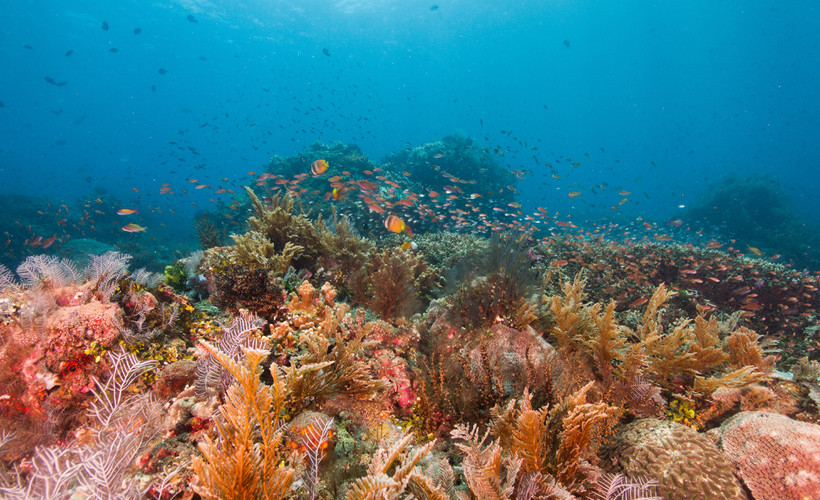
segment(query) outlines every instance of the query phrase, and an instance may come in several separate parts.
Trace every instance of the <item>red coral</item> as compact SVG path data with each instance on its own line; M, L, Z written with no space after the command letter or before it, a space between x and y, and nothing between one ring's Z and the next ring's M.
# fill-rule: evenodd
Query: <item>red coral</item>
M820 426L794 420L779 414L755 411L739 413L725 422L720 430L721 445L724 452L733 462L740 476L756 499L801 499L816 498L820 488Z

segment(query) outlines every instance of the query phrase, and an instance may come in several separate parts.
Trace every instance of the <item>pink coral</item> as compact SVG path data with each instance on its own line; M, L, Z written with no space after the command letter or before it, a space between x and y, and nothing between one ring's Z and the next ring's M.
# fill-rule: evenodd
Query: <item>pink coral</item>
M820 425L797 421L782 415L768 412L753 411L739 413L725 422L720 429L720 444L724 452L732 461L738 473L756 499L802 499L817 498L820 491Z

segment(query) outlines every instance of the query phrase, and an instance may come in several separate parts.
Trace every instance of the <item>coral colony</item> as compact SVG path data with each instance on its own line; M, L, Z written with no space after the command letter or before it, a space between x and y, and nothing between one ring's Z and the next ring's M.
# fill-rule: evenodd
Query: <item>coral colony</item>
M268 170L220 209L199 215L195 225L203 248L154 274L130 264L145 259L103 247L80 254L48 253L26 256L16 268L0 267L0 488L2 498L235 499L269 498L348 499L632 498L809 499L820 493L820 354L818 277L748 252L706 238L698 244L680 244L647 222L632 228L582 230L543 211L522 215L506 174L471 150L471 139L455 137L401 153L380 168L353 146L317 145L295 158L273 158ZM67 243L50 241L51 252Z

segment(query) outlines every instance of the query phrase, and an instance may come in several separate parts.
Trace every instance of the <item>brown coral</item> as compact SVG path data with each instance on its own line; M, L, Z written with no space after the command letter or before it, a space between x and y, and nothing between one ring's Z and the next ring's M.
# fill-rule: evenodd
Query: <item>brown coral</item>
M269 267L283 274L290 265L299 268L312 268L318 256L323 252L324 244L316 227L321 221L315 224L304 214L294 215L295 200L289 195L275 195L271 200L271 205L267 208L249 187L245 187L256 214L248 219L249 231L243 235L231 235L235 242L237 255L242 263Z
M635 421L622 427L612 443L605 447L605 452L616 470L632 477L643 477L658 481L661 496L669 500L699 498L746 499L741 486L734 474L732 464L707 437L679 423L650 418Z
M359 290L357 301L365 303L385 320L395 320L401 317L405 317L415 311L419 304L419 292L416 280L426 271L426 266L422 260L417 258L411 252L400 249L386 249L374 254L372 260L365 273L361 273L353 278L364 282L364 286L350 287Z

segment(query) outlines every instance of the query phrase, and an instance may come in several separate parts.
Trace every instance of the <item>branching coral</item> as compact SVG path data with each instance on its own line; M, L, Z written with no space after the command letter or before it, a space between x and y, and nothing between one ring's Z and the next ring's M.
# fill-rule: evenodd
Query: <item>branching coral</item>
M334 285L341 285L348 276L360 269L368 261L374 246L370 240L360 237L353 229L347 216L339 217L334 206L332 208L332 229L327 222L316 226L320 237L324 244L325 253L319 257L320 263L332 277L338 272L338 279Z
M526 474L538 473L545 478L552 477L569 490L580 493L585 490L583 485L590 471L585 464L597 462L596 452L606 436L611 434L621 413L619 409L602 402L586 403L586 395L592 385L592 382L554 407L545 406L535 411L531 405L531 396L526 392L518 402L518 408L513 400L502 410L497 410L491 428L494 435L500 438L502 446L521 459L521 471Z
M421 446L417 447L411 452L405 451L413 439L413 434L406 434L389 448L381 450L372 457L367 476L354 481L347 493L347 500L363 500L376 498L388 500L403 498L403 494L413 481L416 493L424 493L431 496L419 496L419 498L444 499L443 491L431 483L415 469L417 465L433 448L435 441L431 441ZM393 474L387 474L392 468Z
M280 463L283 457L280 451L281 437L281 420L286 399L286 388L284 378L276 365L272 365L270 372L273 379L271 387L260 383L261 361L269 355L269 351L251 348L243 348L244 360L239 363L215 347L203 342L201 346L229 372L237 382L228 389L225 405L221 406L216 422L219 439L215 441L206 436L199 446L202 457L194 457L192 464L200 483L193 488L204 498L213 499L241 498L250 499L269 499L284 498L293 485L295 469Z
M473 328L490 325L502 321L517 328L525 327L534 321L536 305L527 303L528 295L533 289L537 275L530 267L530 260L523 247L523 236L517 239L509 235L493 236L489 248L487 276L465 282L454 296L452 308L466 326Z
M485 445L489 430L479 439L479 430L477 426L470 427L458 424L451 434L452 439L463 441L454 444L464 455L462 466L466 483L474 498L481 499L496 499L511 498L514 492L516 480L523 460L518 457L502 456L503 450L498 440Z
M294 215L295 202L292 196L277 194L272 198L270 207L265 207L252 190L246 186L246 192L251 200L256 214L248 219L249 232L242 235L231 235L236 244L237 256L242 263L269 267L283 274L290 265L300 268L311 268L324 249L324 244L314 223L304 214Z
M342 322L349 310L347 304L340 304L333 307L325 307L323 311L324 316L316 326L302 331L300 337L308 351L294 358L293 362L286 370L291 403L294 410L302 409L313 403L340 393L365 397L370 397L387 387L387 382L373 378L363 357L364 351L374 343L365 339L366 329L359 327L350 330L343 326Z
M373 254L371 263L351 278L359 283L351 283L351 288L358 291L356 300L367 305L384 319L394 321L415 311L419 304L419 293L421 289L431 287L434 277L429 274L427 266L421 258L406 250L390 248Z
M600 384L600 391L607 400L625 404L637 414L646 416L659 414L663 408L663 402L659 395L661 387L690 399L707 397L719 387L737 388L763 381L773 367L773 357L764 357L756 334L744 328L735 329L731 334L724 333L732 325L719 323L714 317L708 319L703 308L693 320L682 320L670 329L665 326L661 309L672 294L664 285L659 286L648 301L642 320L634 331L617 324L614 314L615 303L611 301L604 311L599 303L584 303L584 280L576 276L574 281L562 284L562 295L554 295L549 300L552 317L551 333L565 360L579 359ZM584 378L582 370L578 376Z

